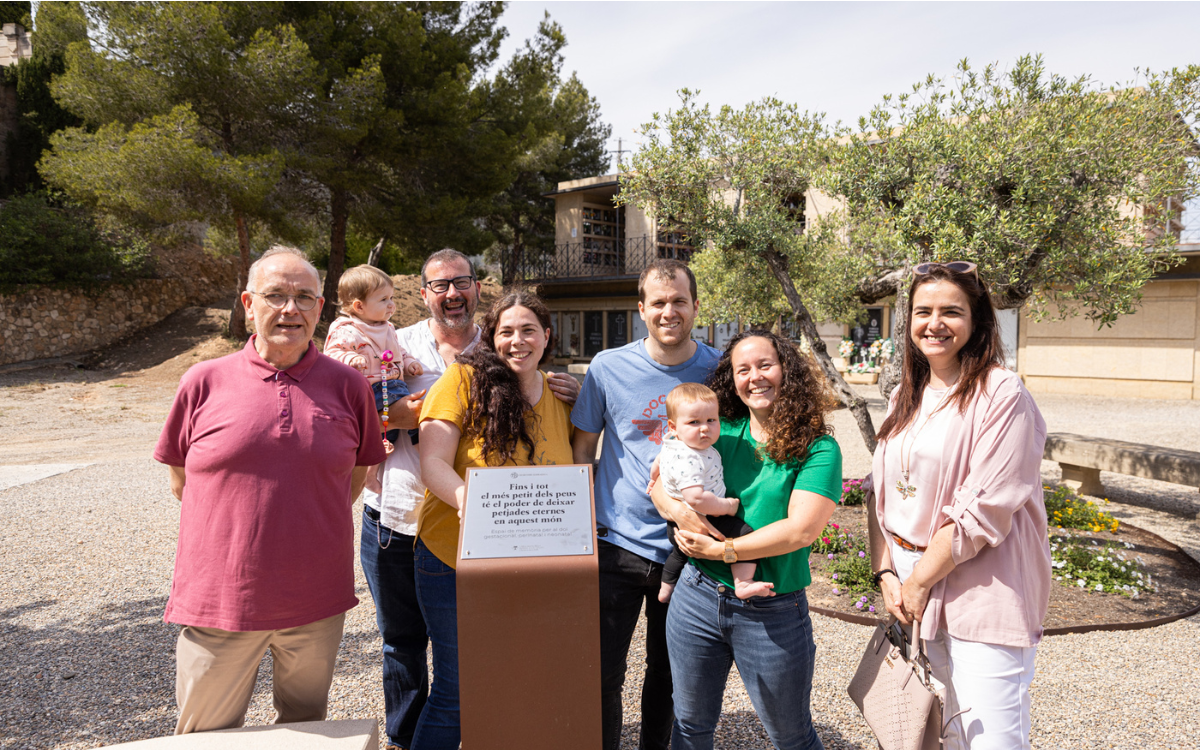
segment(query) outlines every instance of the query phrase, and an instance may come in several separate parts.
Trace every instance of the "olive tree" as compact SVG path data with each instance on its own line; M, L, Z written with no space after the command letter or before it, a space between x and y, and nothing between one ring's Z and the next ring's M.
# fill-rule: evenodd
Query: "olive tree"
M634 157L618 200L640 204L657 217L660 227L680 231L702 250L692 260L703 290L705 318L710 321L734 314L760 321L773 318L784 302L839 399L851 409L868 444L873 448L874 432L865 401L843 381L816 329L817 319L854 317L858 304L850 292L854 281L873 271L870 259L850 252L836 215L808 226L800 201L834 157L837 146L821 115L813 115L769 97L739 110L726 106L715 112L696 103L696 94L684 89L680 107L663 115L656 114L643 128L646 144Z
M1136 310L1144 283L1174 262L1178 237L1169 230L1176 206L1195 195L1200 181L1193 125L1200 105L1200 65L1161 74L1143 74L1140 81L1120 88L1096 86L1086 75L1072 80L1046 72L1041 56L1025 56L1006 72L993 64L976 73L964 59L950 80L929 77L906 94L887 96L860 123L821 180L826 189L845 198L849 223L891 237L885 244L899 252L880 253L870 246L861 249L876 260L876 270L860 279L854 291L864 305L897 296L898 330L905 330L906 299L912 265L924 261L966 260L976 262L998 308L1029 307L1033 316L1082 314L1102 326ZM896 382L907 337L896 337L897 352L881 383L886 396Z
M1085 76L1071 80L1046 72L1040 56L1026 56L1006 71L990 64L977 74L964 59L950 80L930 76L906 94L886 97L851 131L826 126L821 119L769 98L737 112L727 106L714 115L684 90L682 106L646 124L647 147L635 157L624 195L684 229L703 250L694 260L708 303L721 306L720 313L762 320L789 309L841 400L853 410L868 448L874 449L874 430L869 415L837 373L815 331L814 319L851 320L866 305L895 297L899 331L906 330L906 296L914 265L924 261L975 261L999 308L1029 307L1033 316L1082 314L1102 326L1136 310L1143 284L1176 261L1175 208L1196 195L1200 180L1194 127L1200 107L1200 66L1142 75L1136 85L1102 88ZM833 208L800 233L789 208L795 196L812 187L835 199ZM901 335L881 384L885 397L896 384L907 338Z

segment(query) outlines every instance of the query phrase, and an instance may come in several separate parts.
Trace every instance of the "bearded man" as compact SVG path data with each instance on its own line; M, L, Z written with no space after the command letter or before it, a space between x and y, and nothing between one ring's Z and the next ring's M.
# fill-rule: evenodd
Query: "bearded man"
M376 604L378 625L383 641L383 680L388 750L410 748L416 724L428 696L427 631L416 597L413 555L418 504L425 498L418 448L403 434L385 463L380 494L365 489L360 557L367 582ZM398 331L399 344L423 365L423 375L406 379L411 391L396 420L389 415L389 426L404 430L416 427L422 396L459 354L469 351L479 340L482 332L473 319L480 300L481 285L469 258L454 249L442 249L427 258L421 272L421 296L432 317ZM571 375L552 373L548 384L558 398L573 404L580 385Z

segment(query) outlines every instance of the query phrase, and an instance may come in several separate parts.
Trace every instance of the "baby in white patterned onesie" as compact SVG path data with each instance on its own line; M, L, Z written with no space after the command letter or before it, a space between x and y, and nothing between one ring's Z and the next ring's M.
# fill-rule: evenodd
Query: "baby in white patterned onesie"
M739 499L725 496L726 490L720 456L712 446L720 435L719 406L716 393L702 384L686 383L675 387L668 395L666 401L669 434L657 459L659 475L668 496L684 502L696 513L714 516L708 520L727 538L736 538L754 530L734 515L739 507ZM772 595L773 583L753 580L757 567L756 562L743 560L731 565L736 595L741 599ZM675 527L672 523L669 535L674 548L664 565L659 600L665 603L669 600L687 558L675 544Z

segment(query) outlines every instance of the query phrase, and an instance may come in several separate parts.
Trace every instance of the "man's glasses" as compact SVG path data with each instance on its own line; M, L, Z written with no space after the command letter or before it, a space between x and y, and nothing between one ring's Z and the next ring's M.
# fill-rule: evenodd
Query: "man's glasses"
M307 294L291 295L279 293L274 293L262 294L255 292L250 293L261 298L273 309L280 310L287 306L289 299L294 300L297 308L302 311L308 311L313 309L317 303L318 298Z
M436 294L441 294L447 292L452 283L456 290L464 291L468 289L472 286L476 279L475 275L466 275L453 278L448 280L444 279L431 280L425 283L426 287Z
M925 275L935 268L944 268L959 273L973 275L977 283L979 280L976 263L965 261L953 261L948 263L924 262L919 264L914 267L914 272L919 275Z

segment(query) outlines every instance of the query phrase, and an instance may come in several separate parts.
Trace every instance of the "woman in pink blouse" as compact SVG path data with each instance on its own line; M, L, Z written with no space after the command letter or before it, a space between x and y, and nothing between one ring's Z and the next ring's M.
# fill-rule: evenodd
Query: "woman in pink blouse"
M994 308L973 263L920 263L909 296L910 342L899 387L893 392L873 461L869 522L872 561L887 610L907 625L916 622L935 675L946 687L946 716L965 711L947 730L946 748L978 750L1030 748L1030 686L1034 671L1034 657L1048 603L1051 567L1039 466L1046 436L1045 421L1017 375L1003 368L1003 353Z

